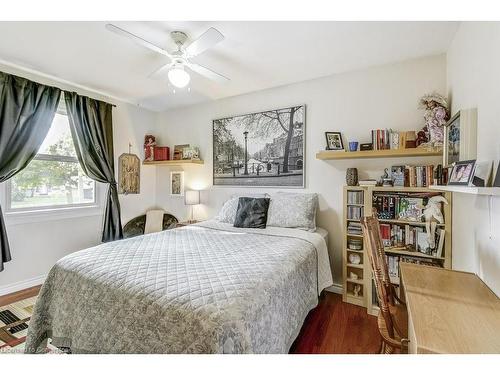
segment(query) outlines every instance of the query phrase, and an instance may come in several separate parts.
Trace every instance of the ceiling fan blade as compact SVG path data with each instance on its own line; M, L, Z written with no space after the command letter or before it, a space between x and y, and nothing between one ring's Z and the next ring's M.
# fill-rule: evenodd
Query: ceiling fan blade
M151 43L125 30L112 24L106 24L105 26L108 30L117 34L131 39L137 43L151 50L161 54L170 58L173 58L167 51Z
M191 43L185 48L185 52L192 57L200 54L218 43L224 39L224 35L214 28L210 28L197 39Z
M153 72L148 76L148 78L155 79L167 79L168 81L168 72L174 64L170 63L162 66Z
M205 67L195 63L188 63L187 65L190 69L199 74L207 78L217 82L224 83L230 81L230 79Z

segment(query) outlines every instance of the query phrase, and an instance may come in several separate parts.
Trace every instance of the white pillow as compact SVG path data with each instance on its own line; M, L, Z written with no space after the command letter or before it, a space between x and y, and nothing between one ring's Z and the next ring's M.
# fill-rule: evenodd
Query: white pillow
M234 224L236 214L238 206L239 198L243 197L262 198L269 197L269 195L264 193L261 194L257 193L250 193L248 194L237 194L233 195L230 199L225 202L223 206L219 212L214 218L214 220L225 223Z
M316 193L297 193L279 192L275 194L272 194L268 211L267 226L293 228L305 230L313 232L316 230L316 213L318 205L318 197Z

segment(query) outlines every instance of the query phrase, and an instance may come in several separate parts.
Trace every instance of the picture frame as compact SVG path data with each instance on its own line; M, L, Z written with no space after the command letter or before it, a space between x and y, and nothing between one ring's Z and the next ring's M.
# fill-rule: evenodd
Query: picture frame
M454 164L448 179L448 185L453 185L468 186L472 179L474 175L474 171L476 162L476 160L468 160L464 161L459 161Z
M171 171L170 174L170 195L172 196L176 196L180 197L184 196L184 171Z
M326 144L326 150L343 151L345 150L342 138L341 132L325 132Z
M477 108L471 108L473 109L460 110L448 121L444 127L443 158L443 167L451 167L453 163L460 161L476 159L477 155Z
M460 160L460 110L449 120L445 126L444 131L443 154L443 165L448 166Z
M215 119L212 123L213 137L212 157L213 161L213 185L228 187L252 187L305 188L305 145L306 107L304 103L293 106Z
M402 165L391 166L391 177L393 181L393 186L397 186L404 187L404 183L405 179L404 177L405 173L405 167L406 166Z
M134 154L128 153L124 153L119 156L118 161L118 194L140 194L140 160L138 156Z
M174 147L173 160L182 160L184 159L183 152L184 154L184 149L188 148L191 146L188 144L183 144L179 145L175 145Z
M490 186L492 171L493 167L493 163L490 159L485 161L477 161L474 170L473 177L469 185L477 187L486 187Z

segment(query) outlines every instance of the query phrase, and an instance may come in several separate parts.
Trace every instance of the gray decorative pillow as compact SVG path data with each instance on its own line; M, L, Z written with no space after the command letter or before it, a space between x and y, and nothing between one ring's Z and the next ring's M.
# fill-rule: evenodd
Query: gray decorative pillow
M267 226L294 228L315 232L316 228L316 212L318 205L318 197L316 193L295 193L279 192L275 194L272 194L268 212Z
M244 197L261 198L269 197L269 195L262 193L247 193L249 194L241 195L243 194L233 196L225 202L223 206L219 212L214 218L214 220L225 223L233 224L234 222L238 206L238 202L240 197Z
M225 202L223 206L219 212L217 216L214 217L214 220L216 220L220 222L233 224L238 206L238 202L239 198L237 197L233 197L235 198L231 198Z
M240 197L238 203L238 207L235 218L234 227L249 228L258 228L262 229L266 228L267 216L270 199L268 198L260 198Z

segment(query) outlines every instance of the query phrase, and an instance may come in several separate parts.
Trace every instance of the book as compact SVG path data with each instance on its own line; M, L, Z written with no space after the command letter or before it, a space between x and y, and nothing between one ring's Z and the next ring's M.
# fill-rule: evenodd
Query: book
M390 129L375 129L371 131L371 137L373 148L373 150L377 150L398 149L405 148L406 131L401 132Z
M404 180L403 185L398 185L396 186L417 187L428 187L434 183L434 179L435 169L434 165L426 165L424 166L405 166L404 173Z
M440 229L439 232L439 239L437 248L436 253L436 257L442 257L443 255L443 251L445 236L445 231L444 229Z
M420 253L428 254L430 253L430 249L426 232L424 232L422 228L418 228L418 229L422 229L421 231L417 231L417 240L416 245L417 251L422 252Z
M376 186L377 182L376 180L372 179L368 179L364 180L359 180L358 183L359 186Z

